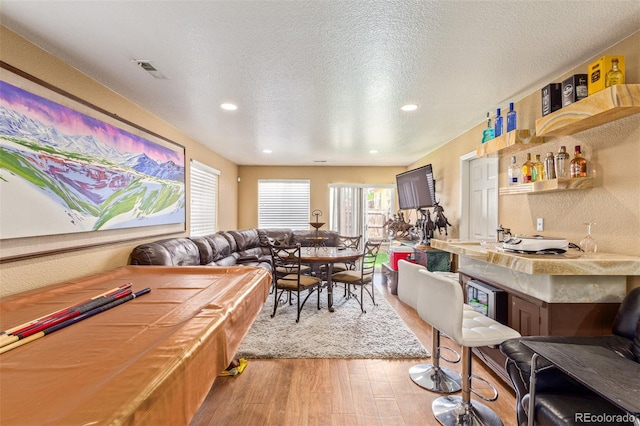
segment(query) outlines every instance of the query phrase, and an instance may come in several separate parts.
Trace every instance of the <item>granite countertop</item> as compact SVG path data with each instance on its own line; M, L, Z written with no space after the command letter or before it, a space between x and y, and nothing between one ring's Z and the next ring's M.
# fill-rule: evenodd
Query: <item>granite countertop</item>
M574 250L558 255L535 255L517 254L500 251L494 247L481 244L477 241L448 240L450 241L431 239L431 246L437 249L483 261L517 271L529 274L568 275L640 275L640 257L608 253L599 253L588 255Z

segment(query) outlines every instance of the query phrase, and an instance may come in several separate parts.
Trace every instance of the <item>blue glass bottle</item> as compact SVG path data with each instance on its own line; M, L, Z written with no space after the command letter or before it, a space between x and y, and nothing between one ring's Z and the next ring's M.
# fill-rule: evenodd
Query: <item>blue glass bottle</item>
M515 110L514 109L514 103L510 103L510 109L508 113L507 114L507 132L509 132L516 129L516 121L517 115Z
M501 115L501 111L498 107L496 117L494 123L494 133L495 137L500 137L503 133L503 118Z

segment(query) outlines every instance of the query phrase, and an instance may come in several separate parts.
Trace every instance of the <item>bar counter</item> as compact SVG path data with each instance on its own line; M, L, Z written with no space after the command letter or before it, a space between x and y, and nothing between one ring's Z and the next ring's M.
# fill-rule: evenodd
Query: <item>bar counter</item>
M93 297L110 289L130 282L134 292L150 287L150 293L0 355L0 421L1 425L90 424L187 424L203 402L217 375L228 366L266 299L270 284L270 273L263 268L243 267L200 267L126 266L104 273L10 296L0 299L0 329L5 330Z
M536 255L510 253L491 248L476 241L443 240L431 239L431 245L435 248L459 255L459 270L477 278L499 284L504 287L549 303L619 303L626 293L626 281L628 275L640 275L640 257L607 253L601 253L586 255L572 249L563 254Z

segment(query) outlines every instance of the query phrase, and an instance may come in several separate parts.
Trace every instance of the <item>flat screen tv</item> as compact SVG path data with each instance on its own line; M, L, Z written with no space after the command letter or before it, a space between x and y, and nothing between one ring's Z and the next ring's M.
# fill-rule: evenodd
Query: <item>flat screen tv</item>
M435 185L433 177L432 168L431 164L396 175L397 188L399 203L399 209L403 210L425 208L434 206L436 202L435 195Z

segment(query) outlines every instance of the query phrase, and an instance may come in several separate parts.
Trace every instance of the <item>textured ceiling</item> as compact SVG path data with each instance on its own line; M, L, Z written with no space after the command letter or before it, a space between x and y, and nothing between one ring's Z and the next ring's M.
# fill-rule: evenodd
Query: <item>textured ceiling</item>
M530 93L640 28L640 0L554 1L511 0L501 1L424 0L368 1L1 1L0 22L4 25L236 163L244 165L407 165L483 121L487 112ZM167 79L155 80L137 66L132 59L149 60ZM238 104L238 111L228 112L218 108L223 101ZM400 105L417 102L419 109L409 113L400 112Z

